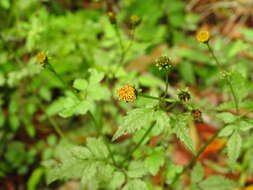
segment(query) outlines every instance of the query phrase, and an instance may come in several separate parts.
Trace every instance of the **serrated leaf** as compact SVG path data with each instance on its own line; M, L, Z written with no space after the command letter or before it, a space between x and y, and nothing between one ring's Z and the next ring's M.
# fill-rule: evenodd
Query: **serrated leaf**
M126 114L128 115L123 118L123 123L122 123L113 137L113 141L117 139L119 137L126 134L130 134L135 132L141 129L146 126L146 127L149 125L153 118L153 113L154 113L153 109L149 108L138 108L133 110L132 110Z
M241 102L243 98L247 95L248 91L247 82L246 78L244 76L243 77L241 73L237 72L233 72L230 77L231 81L231 84L233 87L234 92L237 99L239 103Z
M111 180L110 181L109 185L107 186L111 189L115 189L119 188L124 182L125 180L125 175L121 172L114 172Z
M85 189L83 188L86 187L90 189L94 189L94 190L98 189L99 185L99 183L98 185L99 180L96 180L96 178L98 163L96 162L92 162L90 163L84 168L81 179L81 185L80 183L81 189Z
M88 96L90 97L94 100L109 100L110 96L110 92L108 88L104 86L98 85L89 85L88 92Z
M155 150L153 153L148 156L145 160L145 164L146 168L148 168L149 171L153 176L156 175L159 170L161 166L163 166L165 162L164 155L163 151L159 151Z
M238 124L241 131L247 131L253 128L253 124L251 120L252 119L244 119L246 120L242 120L238 121Z
M229 190L238 187L238 184L235 182L222 176L218 175L212 175L203 181L199 183L199 187L201 187L201 189L208 190Z
M240 154L242 141L240 134L239 135L238 131L234 131L234 132L230 138L229 139L227 143L227 148L229 160L233 163L237 160Z
M138 179L136 179L132 180L128 181L128 182L124 187L122 190L148 190L148 188L145 182L142 181Z
M204 176L204 169L201 164L201 163L198 162L194 167L191 173L191 181L192 183L196 183L202 180Z
M88 159L92 157L92 155L89 149L85 147L77 146L76 146L71 149L70 150L70 151L74 157L81 159Z
M234 102L230 101L229 102L225 102L219 105L218 104L218 108L217 106L216 109L217 111L221 111L226 110L233 109L235 105L234 106Z
M95 158L99 158L104 159L102 158L107 158L109 154L108 150L106 146L102 141L102 139L91 138L87 138L87 146Z
M225 123L230 123L234 122L237 118L236 116L231 113L227 112L223 112L221 113L220 113L215 116L218 116L216 117L220 119Z
M170 132L171 130L170 120L169 116L163 111L159 110L155 112L154 117L154 118L156 121L155 128L154 126L153 133L155 130L155 135L159 135L160 133L164 131L165 132Z
M232 125L228 125L226 126L220 131L219 136L222 137L226 137L231 135L236 128L236 125L230 124Z
M189 115L180 115L176 118L175 127L175 131L176 135L185 145L190 151L194 153L195 152L192 140L190 136L189 129L188 130L188 125Z
M139 178L147 174L147 169L145 167L143 162L141 161L132 161L129 165L127 173L128 177L133 178Z
M100 72L99 72L95 69L89 69L90 74L89 83L90 84L99 83L104 77L104 73Z
M88 82L84 79L78 78L80 79L76 79L74 82L73 87L79 90L85 90L87 88L88 84Z

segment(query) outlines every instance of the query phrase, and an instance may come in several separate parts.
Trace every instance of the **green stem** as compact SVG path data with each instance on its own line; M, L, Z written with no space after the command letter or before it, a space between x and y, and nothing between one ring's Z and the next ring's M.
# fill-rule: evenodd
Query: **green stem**
M235 105L236 113L239 114L239 105L238 100L235 93L233 86L230 80L228 75L226 75L225 78L227 80L225 80L230 89L230 90L232 94L233 100ZM219 71L223 71L221 63L220 63L215 55L213 50L208 42L204 44L206 44L208 48L208 49L210 52L213 58L218 66L218 68L221 70Z
M61 129L51 116L49 116L47 112L45 110L43 106L39 104L39 106L46 116L48 120L51 124L53 127L55 131L61 138L66 139L67 139L65 135L64 134Z
M78 94L75 89L67 84L58 74L55 70L53 66L47 61L46 65L47 65L46 69L47 67L58 79L67 89L71 90L76 97L80 100L81 100L80 96Z
M127 154L125 158L119 166L121 167L119 168L124 167L124 165L127 161L132 155L140 146L149 134L155 125L155 123L154 121L148 129L143 136L132 150Z
M96 130L99 136L103 136L101 134L101 130L93 114L89 111L88 110L88 114L92 120L96 128ZM110 147L107 141L107 140L104 139L104 142L107 148L112 161L115 167L117 167L117 164L114 157Z
M236 113L239 114L239 108L238 103L239 105L238 100L235 93L233 86L230 80L229 81L229 76L226 76L226 80L232 94L235 106L236 110Z
M162 101L173 103L173 102L177 102L177 100L176 99L166 98L156 97L152 96L139 93L138 92L138 96L140 96L146 98L157 100Z
M114 26L117 37L118 38L121 50L122 55L124 51L124 48L121 35L119 29L118 24L115 24Z
M176 175L172 181L172 183L170 185L170 189L172 189L172 188L180 177L181 176L189 169L193 166L195 165L198 160L200 156L205 150L218 136L220 132L223 128L220 128L205 144L192 159L186 167L184 167L184 168L181 172Z
M163 99L166 97L168 89L169 83L169 74L167 71L166 76L166 82L165 91L163 97Z

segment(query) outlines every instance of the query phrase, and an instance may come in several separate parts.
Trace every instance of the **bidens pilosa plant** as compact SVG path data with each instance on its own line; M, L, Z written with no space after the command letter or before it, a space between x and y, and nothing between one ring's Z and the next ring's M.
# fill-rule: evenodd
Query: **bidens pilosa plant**
M0 189L22 189L33 190L46 189L117 190L243 190L251 188L253 172L252 97L253 88L252 81L253 31L251 27L252 14L250 1L223 1L150 0L146 1L136 0L105 1L97 0L53 0L0 0L0 96Z
M96 131L95 137L87 137L85 145L76 145L64 136L65 142L58 146L55 157L43 163L48 170L47 179L49 184L57 180L79 179L81 183L81 189L109 189L137 190L154 189L156 188L146 180L154 176L163 176L157 186L167 189L183 189L183 176L187 174L191 175L189 186L194 190L219 190L232 189L240 186L239 182L234 181L221 175L212 175L207 178L204 177L204 168L202 160L208 148L216 143L222 142L227 145L224 151L228 156L227 164L233 171L237 169L237 160L241 154L243 132L252 129L252 119L246 118L252 108L245 112L243 110L247 101L245 98L249 92L243 86L247 79L240 72L227 69L219 61L211 45L211 37L208 30L197 32L196 37L198 42L203 43L218 69L216 74L223 77L217 76L224 86L228 95L225 102L213 109L216 118L220 120L218 129L203 144L199 145L194 142L191 134L194 129L194 123L202 123L205 119L205 115L201 114L208 111L207 107L197 103L197 101L189 88L178 88L175 92L171 92L170 75L178 68L168 56L160 56L154 62L155 69L163 75L164 80L161 84L160 90L153 94L140 87L135 87L134 77L127 83L116 75L125 63L125 58L132 45L134 37L130 36L130 43L125 46L115 12L108 12L108 18L114 29L117 36L120 49L119 65L111 77L106 75L103 71L94 68L88 70L86 78L79 78L74 81L72 87L65 83L43 53L39 54L38 61L44 63L46 68L63 83L68 91L61 101L63 105L59 115L66 118L72 116L87 115ZM119 121L115 121L119 126L114 131L113 137L106 133L109 129L102 125L107 118L103 115L96 117L97 108L106 109L106 102L111 104L115 103L128 110ZM185 165L178 165L172 161L173 151L170 145L176 136L191 155L191 160ZM129 30L136 30L141 18L131 15L130 20L132 26ZM107 86L115 79L115 90L112 95ZM56 132L60 135L59 128L55 128ZM128 139L126 143L124 139Z

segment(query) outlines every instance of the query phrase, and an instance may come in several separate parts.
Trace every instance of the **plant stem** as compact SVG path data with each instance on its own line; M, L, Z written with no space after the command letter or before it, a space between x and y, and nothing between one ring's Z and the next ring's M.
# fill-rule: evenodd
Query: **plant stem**
M59 78L58 79L67 89L71 90L76 97L80 100L82 99L80 97L73 87L69 86L58 74L55 70L53 66L48 62L46 64L48 69L57 77L55 78Z
M184 168L181 172L176 175L172 181L172 183L170 185L170 189L172 189L172 188L175 184L179 178L181 176L189 169L193 166L195 165L198 160L198 159L200 156L205 150L218 136L220 132L223 128L220 128L205 144L192 159L186 167L184 167Z
M88 110L88 114L92 120L96 128L96 130L99 136L103 136L101 134L101 132L100 128L93 114L89 111ZM103 139L105 140L103 140L107 148L112 161L115 167L117 167L117 164L114 157L110 147L107 141L108 140Z
M53 127L55 131L61 138L66 139L67 139L65 135L64 134L61 129L51 116L49 116L47 112L46 112L44 108L40 103L39 106L46 116L48 120L51 124Z
M168 89L169 83L169 73L167 70L166 75L166 82L165 91L163 97L163 99L166 97Z
M114 27L117 37L118 38L121 50L122 55L124 51L124 48L121 36L119 29L119 28L118 24L115 24Z
M146 98L157 100L161 101L172 102L170 103L175 102L178 100L174 99L166 98L156 97L152 96L139 93L138 92L138 96L140 96Z
M228 75L226 73L225 78L225 80L230 89L230 90L232 94L233 100L235 105L236 113L239 114L239 109L238 102L233 86ZM218 66L218 68L221 70L219 71L223 71L221 63L220 63L215 55L213 50L208 42L204 44L206 44L208 48L208 49L210 52L213 58Z
M124 165L126 162L132 155L140 146L149 134L155 125L155 123L154 121L151 125L139 141L133 149L127 154L125 158L119 166L122 167L124 167Z

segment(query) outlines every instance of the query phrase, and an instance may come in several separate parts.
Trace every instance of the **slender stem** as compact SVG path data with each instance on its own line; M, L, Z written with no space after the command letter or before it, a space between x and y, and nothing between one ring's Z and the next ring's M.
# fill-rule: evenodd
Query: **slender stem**
M96 128L96 130L99 136L101 135L101 131L99 125L96 120L93 114L89 111L88 110L88 114L92 120ZM108 143L104 138L104 142L107 148L112 161L115 167L117 167L117 164L115 160L114 156Z
M184 169L179 173L175 176L171 184L170 185L170 189L172 189L172 188L175 184L179 178L181 176L189 169L193 166L195 165L198 160L200 156L205 150L218 136L220 132L223 128L220 128L205 144L192 159L186 167L184 167Z
M228 75L226 75L225 78L227 80L225 80L230 89L230 90L232 94L233 100L235 105L236 113L239 114L239 109L238 100L235 93L233 86ZM220 63L215 55L213 50L208 42L206 44L213 58L218 66L218 68L221 70L219 71L223 71L221 63Z
M116 32L117 38L118 38L121 50L122 55L124 51L124 48L121 35L119 29L118 24L115 24L114 27Z
M67 89L71 90L76 97L80 100L82 99L80 97L73 87L68 85L58 74L55 70L53 66L48 62L46 64L48 69L57 77L55 78L59 78L58 79Z
M138 93L138 97L139 96L146 98L157 100L161 100L161 98L160 97L156 97L148 95Z
M132 155L140 146L149 134L155 125L155 123L154 121L148 129L143 136L132 150L127 154L125 158L119 166L122 167L123 167L126 162Z
M167 70L166 75L166 82L165 91L163 97L163 99L166 97L168 89L169 83L169 73Z
M40 104L39 103L39 107L42 109L48 120L51 124L53 127L55 131L61 138L66 139L67 139L65 135L64 134L61 129L52 117L48 115L48 114L45 110L43 106Z
M131 48L134 41L135 35L135 29L132 29L131 34L130 33L131 37L130 42L126 49L124 51L122 55L122 57L120 61L120 65L123 64L124 66L123 62L124 64L124 59L130 49Z
M215 55L213 50L208 42L204 44L206 44L208 48L208 49L210 52L213 58L218 66L220 70L222 70L222 66L221 63L220 63Z
M156 97L152 96L139 93L138 92L138 96L140 96L146 98L157 100L161 101L172 102L177 102L177 100L176 99L166 98Z
M236 113L239 114L239 111L238 100L235 93L233 86L230 80L229 81L229 76L226 76L226 80L231 92L233 97L236 110Z

